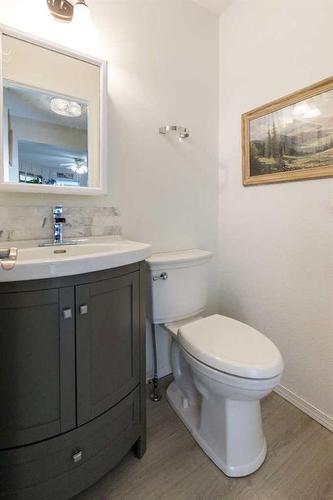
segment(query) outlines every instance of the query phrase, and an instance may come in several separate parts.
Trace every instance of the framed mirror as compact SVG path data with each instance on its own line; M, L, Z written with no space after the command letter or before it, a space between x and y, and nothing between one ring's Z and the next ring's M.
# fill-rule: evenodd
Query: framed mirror
M106 124L107 65L105 61L99 60L32 37L2 26L1 31L1 88L0 105L2 114L0 143L1 149L0 191L17 191L88 195L104 194L106 190L105 144Z

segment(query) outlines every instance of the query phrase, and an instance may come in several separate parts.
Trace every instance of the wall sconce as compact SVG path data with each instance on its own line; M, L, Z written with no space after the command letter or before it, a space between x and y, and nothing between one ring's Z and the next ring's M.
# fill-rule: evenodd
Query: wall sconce
M51 13L56 19L67 22L71 22L75 13L75 18L81 17L85 19L89 16L89 10L85 0L47 0L47 4L49 9Z
M159 129L159 133L164 135L172 131L173 131L177 132L179 136L179 140L181 140L189 137L189 129L186 128L181 126L171 125L167 125L163 127L160 127Z

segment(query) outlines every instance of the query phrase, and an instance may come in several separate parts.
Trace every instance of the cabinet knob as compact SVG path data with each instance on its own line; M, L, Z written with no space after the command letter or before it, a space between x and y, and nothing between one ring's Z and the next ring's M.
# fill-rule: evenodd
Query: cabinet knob
M80 315L84 315L88 314L88 306L87 304L83 304L85 305L81 305L79 308L79 311Z
M63 309L63 319L68 320L66 319L71 319L72 317L72 309L70 308L65 308L67 309Z
M81 461L83 455L81 450L77 450L73 453L72 458L74 463L77 463Z

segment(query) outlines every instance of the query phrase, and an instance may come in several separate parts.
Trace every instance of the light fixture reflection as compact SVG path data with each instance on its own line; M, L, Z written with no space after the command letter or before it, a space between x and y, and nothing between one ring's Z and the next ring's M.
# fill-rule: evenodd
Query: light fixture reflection
M82 114L82 106L75 101L71 101L66 99L53 97L50 102L50 107L53 112L60 115L70 117L80 117Z
M80 175L85 174L88 172L87 159L77 158L72 158L74 159L70 159L65 163L60 164L61 167L65 167L75 173Z
M79 164L75 165L72 165L69 169L76 173L80 175L87 173L88 171L87 165L83 164L79 165Z

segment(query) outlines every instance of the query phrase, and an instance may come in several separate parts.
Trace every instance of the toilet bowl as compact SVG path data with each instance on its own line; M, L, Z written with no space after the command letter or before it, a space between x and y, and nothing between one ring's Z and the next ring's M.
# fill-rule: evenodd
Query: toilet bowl
M156 255L147 261L150 270L152 303L151 320L158 319L158 323L172 335L170 356L174 380L167 389L167 400L201 447L216 465L228 476L238 477L250 474L259 468L266 457L267 447L262 427L260 400L271 392L280 380L283 369L283 360L277 347L266 337L258 331L243 323L221 315L202 316L205 295L202 289L205 285L202 268L206 266L210 256L198 250L190 250L187 255L183 252ZM162 270L172 282L158 279Z

